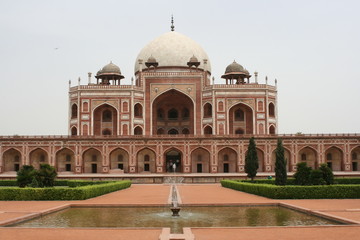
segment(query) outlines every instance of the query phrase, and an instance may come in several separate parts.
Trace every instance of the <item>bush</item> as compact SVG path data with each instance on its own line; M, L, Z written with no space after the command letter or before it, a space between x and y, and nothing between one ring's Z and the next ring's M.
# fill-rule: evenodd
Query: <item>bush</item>
M102 182L102 184L98 184L71 188L67 187L47 188L28 188L8 187L4 187L0 188L0 200L15 200L19 201L42 200L82 200L102 195L108 193L127 188L131 186L131 181L124 181Z
M330 185L334 183L334 176L332 170L328 165L324 163L325 164L321 164L319 169L322 173L322 176L324 180L327 185Z
M31 184L35 175L36 175L36 171L33 166L29 165L23 165L21 169L17 172L17 185L22 188L23 188Z
M54 182L57 175L55 168L51 166L48 164L40 164L40 169L37 171L36 178L39 187L52 187L54 186Z
M297 185L310 185L310 179L311 167L308 167L306 163L307 162L301 162L297 164L297 170L295 174L294 173L295 183Z
M221 182L222 186L236 190L258 195L274 199L343 199L347 198L352 199L360 199L360 185L333 185L311 186L279 186L267 184L256 184L245 182L241 182L229 180L222 180Z
M310 178L310 183L313 185L322 185L326 184L325 180L323 178L323 172L320 170L311 170L309 180Z

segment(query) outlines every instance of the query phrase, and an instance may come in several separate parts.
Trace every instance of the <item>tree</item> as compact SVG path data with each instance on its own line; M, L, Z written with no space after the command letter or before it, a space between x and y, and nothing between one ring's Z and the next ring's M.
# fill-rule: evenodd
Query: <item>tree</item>
M325 163L323 163L322 165L321 163L319 170L321 170L322 174L322 176L327 185L330 185L334 183L334 176L331 168Z
M250 180L253 181L257 173L257 170L259 166L257 153L256 150L256 146L254 138L253 137L249 140L249 144L247 153L245 159L245 172L246 172L248 177L252 179Z
M310 181L311 167L308 167L306 163L307 162L301 162L297 164L297 170L295 174L294 173L295 183L297 185L310 185Z
M275 151L276 155L275 168L275 184L278 185L286 185L287 178L286 161L284 154L284 148L282 144L282 140L280 139L278 139L277 143L277 147Z
M54 186L54 182L57 175L55 168L51 166L48 164L40 164L40 168L38 172L37 173L36 179L39 185L39 187L52 187Z
M29 165L23 165L21 169L17 172L17 185L22 188L27 186L31 184L36 174L36 171L33 166Z

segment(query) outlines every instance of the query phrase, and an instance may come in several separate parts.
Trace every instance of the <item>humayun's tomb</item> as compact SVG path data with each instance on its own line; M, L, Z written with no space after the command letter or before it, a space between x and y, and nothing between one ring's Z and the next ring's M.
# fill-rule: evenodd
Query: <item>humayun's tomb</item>
M128 86L122 83L123 76L118 66L111 62L98 71L95 76L88 74L88 84L81 86L80 79L76 86L69 85L69 113L68 120L69 136L0 136L0 176L16 176L16 171L23 165L32 165L38 168L40 163L48 163L55 166L60 176L77 177L86 176L107 176L162 175L173 171L172 166L176 164L175 172L191 175L202 175L192 173L203 173L220 175L244 173L244 161L250 136L255 137L260 165L258 172L269 175L274 172L275 152L278 137L283 139L288 166L288 172L294 172L297 163L304 161L311 167L316 168L322 163L327 163L334 171L344 175L353 174L360 170L360 134L278 135L278 119L277 84L259 83L256 71L253 76L241 65L235 61L224 67L221 84L215 84L211 72L211 62L203 48L188 37L177 32L171 31L160 36L149 43L141 50L135 61L134 76Z

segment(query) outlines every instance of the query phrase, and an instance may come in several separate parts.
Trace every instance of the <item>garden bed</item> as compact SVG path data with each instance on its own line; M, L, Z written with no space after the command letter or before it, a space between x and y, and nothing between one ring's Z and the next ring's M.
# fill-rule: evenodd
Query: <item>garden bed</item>
M272 180L259 180L254 183L243 181L224 180L220 182L222 186L228 188L269 198L276 199L356 199L360 198L360 184L344 184L324 185L302 186L291 185L281 186L270 184ZM350 180L347 182L351 182ZM260 183L263 181L264 183Z
M32 187L21 188L17 187L12 183L17 181L6 181L7 183L1 181L0 185L4 186L0 188L0 200L15 201L45 200L82 200L98 196L123 189L127 188L131 186L131 181L94 181L66 180L56 181L55 186L58 187L36 188L30 188ZM8 184L7 187L3 184Z

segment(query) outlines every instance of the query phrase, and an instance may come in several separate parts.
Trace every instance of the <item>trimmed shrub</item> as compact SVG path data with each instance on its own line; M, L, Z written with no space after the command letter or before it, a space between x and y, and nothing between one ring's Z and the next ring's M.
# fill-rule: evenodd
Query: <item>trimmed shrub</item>
M20 201L41 200L82 200L98 196L119 190L127 188L131 186L131 181L125 180L127 181L122 181L104 182L101 184L90 185L86 186L69 188L69 187L43 188L28 188L8 187L4 187L0 188L0 200L5 200L9 201L14 200Z
M332 185L310 186L279 186L267 184L258 184L228 180L222 180L221 182L222 186L236 190L274 199L343 199L347 198L352 199L360 199L360 185Z
M324 163L325 164L321 164L319 169L322 173L322 176L324 180L327 185L330 185L334 183L334 176L332 170L328 165Z
M309 180L310 178L310 183L313 185L322 185L326 184L325 180L323 178L323 172L321 170L313 169L315 170L311 170Z
M21 169L17 172L17 185L22 188L23 188L31 184L36 174L36 171L33 166L29 165L23 165Z
M40 164L40 169L37 171L36 178L39 187L52 187L54 186L54 182L57 175L55 168L51 166L48 164Z
M311 167L308 167L306 163L307 162L301 162L297 164L297 170L295 174L294 173L295 183L297 185L310 185L310 181Z

